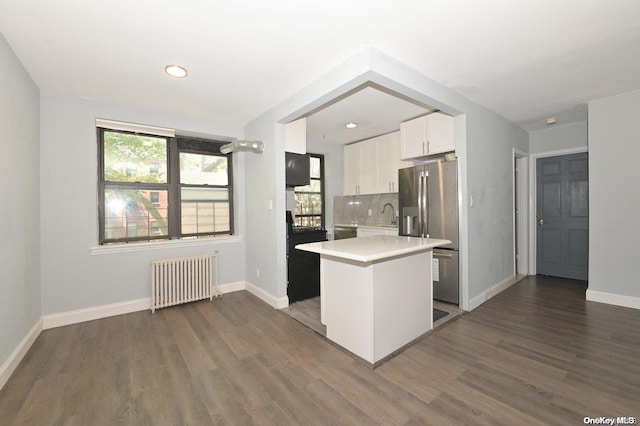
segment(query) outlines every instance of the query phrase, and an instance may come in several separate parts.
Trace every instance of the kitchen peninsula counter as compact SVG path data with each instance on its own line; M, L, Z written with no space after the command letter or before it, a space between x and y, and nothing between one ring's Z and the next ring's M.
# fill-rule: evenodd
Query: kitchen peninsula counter
M447 240L380 235L297 245L297 249L321 254L321 321L327 326L327 338L342 346L370 363L375 365L428 331L432 329L433 292L432 271L432 248L451 243Z
M381 235L371 236L304 244L296 246L298 249L316 253L322 255L351 260L358 262L367 263L384 260L389 258L431 250L435 247L443 246L452 242L448 240L419 238L415 237Z

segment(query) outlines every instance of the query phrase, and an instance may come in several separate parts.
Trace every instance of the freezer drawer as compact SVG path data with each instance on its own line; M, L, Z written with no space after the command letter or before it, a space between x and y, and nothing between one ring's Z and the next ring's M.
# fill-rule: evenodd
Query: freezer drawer
M433 249L433 298L439 300L450 303L459 304L459 253L455 250Z

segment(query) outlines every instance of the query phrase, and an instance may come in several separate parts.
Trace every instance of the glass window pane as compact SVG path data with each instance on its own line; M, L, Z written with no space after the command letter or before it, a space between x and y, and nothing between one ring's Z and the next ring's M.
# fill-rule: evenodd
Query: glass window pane
M321 194L314 194L296 193L296 203L295 214L298 215L317 214L321 214L322 208Z
M112 131L104 131L104 180L108 182L134 182L167 183L167 142L166 138L129 134Z
M229 191L225 188L181 188L181 210L182 234L192 234L220 232L230 232L229 201Z
M321 192L321 180L317 180L311 179L309 185L295 187L295 192Z
M226 186L228 185L227 157L187 153L182 152L180 155L180 183L185 184L203 184Z
M310 157L310 177L318 179L321 178L320 158L316 157Z
M168 192L164 190L155 190L153 191L107 187L105 191L105 239L114 239L168 236ZM157 202L152 201L152 193L157 194Z

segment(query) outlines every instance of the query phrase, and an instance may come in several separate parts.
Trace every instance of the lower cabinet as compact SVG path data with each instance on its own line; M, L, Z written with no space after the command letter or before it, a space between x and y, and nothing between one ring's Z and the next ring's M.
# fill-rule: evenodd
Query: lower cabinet
M358 226L357 231L357 237L362 237L376 235L387 235L398 236L398 229L389 227L376 227Z

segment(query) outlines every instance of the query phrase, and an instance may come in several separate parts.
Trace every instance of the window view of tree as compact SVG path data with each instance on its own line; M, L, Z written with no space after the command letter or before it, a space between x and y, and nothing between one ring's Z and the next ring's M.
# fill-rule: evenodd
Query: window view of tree
M169 235L168 216L167 159L168 145L167 138L149 136L110 131L103 131L104 201L104 240L123 240L143 238L165 237ZM143 184L160 184L160 187L149 187Z
M232 215L229 156L220 154L219 147L223 143L190 139L183 141L179 139L138 134L105 129L100 129L101 172L99 177L100 195L100 243L176 238L187 236L232 234ZM168 172L171 168L170 159L178 163L176 176L171 177Z
M310 181L309 185L295 187L296 208L295 210L296 224L302 226L307 226L324 227L324 156L316 154L310 154Z

